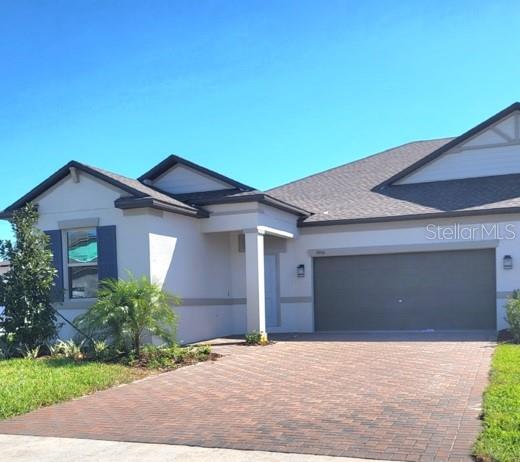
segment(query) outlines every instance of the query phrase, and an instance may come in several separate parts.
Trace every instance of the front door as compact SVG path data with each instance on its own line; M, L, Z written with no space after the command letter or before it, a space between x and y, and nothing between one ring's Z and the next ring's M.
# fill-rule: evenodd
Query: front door
M266 320L266 326L267 328L280 326L279 293L278 279L278 272L277 255L265 255L265 261L264 266L265 270L265 298Z

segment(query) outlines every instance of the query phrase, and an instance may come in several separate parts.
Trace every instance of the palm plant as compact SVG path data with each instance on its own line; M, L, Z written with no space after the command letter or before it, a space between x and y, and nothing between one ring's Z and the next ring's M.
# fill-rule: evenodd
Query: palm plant
M168 342L173 342L175 338L176 317L171 307L172 304L178 304L178 298L163 291L159 285L150 282L145 276L136 278L129 274L128 280L120 280L108 279L101 281L97 295L98 301L85 313L74 320L80 328L84 329L99 338L107 339L113 342L117 347L125 350L134 349L136 356L140 355L143 336L148 333L159 337Z

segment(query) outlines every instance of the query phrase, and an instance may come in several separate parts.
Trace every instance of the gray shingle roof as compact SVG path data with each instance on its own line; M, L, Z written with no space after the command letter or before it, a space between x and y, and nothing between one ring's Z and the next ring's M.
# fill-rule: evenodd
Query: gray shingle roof
M84 164L80 164L95 171L96 171L102 175L115 181L125 185L134 190L139 197L150 197L166 203L168 204L186 208L191 208L195 210L197 209L171 196L161 192L154 188L148 186L135 179L127 177L96 167Z
M460 214L498 209L520 207L520 175L512 175L433 182L429 183L401 185L388 185L376 190L375 188L389 178L428 155L452 140L451 138L412 142L336 168L269 190L268 194L314 213L302 223L310 225L333 221L342 222L375 221L400 217L411 218L419 215L442 214Z
M231 188L229 189L224 189L218 190L197 192L172 194L172 196L181 201L188 204L197 205L195 206L205 205L209 203L215 203L216 201L225 200L230 198L246 196L250 195L261 194L261 191L253 189L246 191L236 188Z
M299 215L301 224L308 226L326 224L410 219L435 215L456 215L489 213L520 212L520 174L516 174L414 184L396 185L388 181L412 166L416 166L438 154L454 143L453 138L412 142L263 192L238 183L235 188L186 194L170 194L145 184L138 179L133 179L102 169L71 161L1 213L0 218L8 218L13 211L37 197L44 191L68 175L72 167L82 170L125 191L129 195L115 201L118 208L151 207L197 217L207 217L208 213L202 206L212 204L257 201ZM177 157L168 161L180 162Z
M75 161L71 161L34 188L28 193L5 209L4 211L0 213L0 218L9 218L14 210L35 199L46 190L70 174L70 169L73 168L87 173L97 178L123 190L129 195L117 201L121 202L121 208L131 208L134 206L151 206L157 208L194 216L207 216L207 212L199 208L187 204L142 183L138 181L106 170L91 166Z
M215 204L235 203L244 202L250 202L254 201L272 206L279 209L304 217L308 216L309 212L293 204L274 197L262 191L256 189L252 189L245 191L239 188L229 189L179 194L174 194L171 196L193 206L199 206Z

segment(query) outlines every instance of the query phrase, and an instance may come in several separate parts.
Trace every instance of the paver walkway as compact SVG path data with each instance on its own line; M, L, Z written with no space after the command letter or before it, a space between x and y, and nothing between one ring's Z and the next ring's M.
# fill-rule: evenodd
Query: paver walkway
M480 427L479 415L482 392L487 382L487 375L494 344L489 333L427 333L423 334L327 334L286 337L267 347L224 346L219 349L225 356L217 361L188 367L0 422L0 433L64 437L299 453L409 461L467 461Z

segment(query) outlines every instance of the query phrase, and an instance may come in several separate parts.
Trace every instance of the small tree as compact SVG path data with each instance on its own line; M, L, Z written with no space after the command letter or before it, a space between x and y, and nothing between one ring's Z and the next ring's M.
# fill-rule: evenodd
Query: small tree
M29 204L13 214L12 225L15 241L5 240L0 243L0 257L10 261L10 270L0 277L0 305L4 305L5 309L0 321L0 327L11 346L18 350L33 349L45 344L56 336L57 327L55 313L51 306L51 292L56 271L52 263L52 256L47 235L35 226L38 220L38 214L35 205Z
M157 336L168 342L173 342L175 338L176 317L171 307L171 303L178 304L177 298L164 292L157 284L152 283L144 276L137 279L130 275L128 280L119 280L107 279L100 282L100 288L97 294L98 300L86 313L75 319L75 323L82 329L102 338L110 340L118 347L128 351L132 348L138 357L140 355L143 336L147 333Z
M514 342L520 343L520 290L515 290L508 300L506 306L506 318L510 326L510 331L513 338Z

